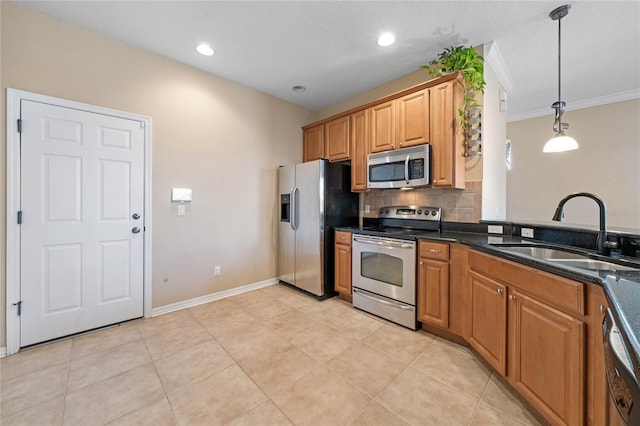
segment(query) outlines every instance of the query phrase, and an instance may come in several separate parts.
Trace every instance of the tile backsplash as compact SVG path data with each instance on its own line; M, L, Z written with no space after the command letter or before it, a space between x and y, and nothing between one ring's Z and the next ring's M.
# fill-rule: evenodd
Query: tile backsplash
M465 189L443 189L421 188L410 190L387 189L383 190L373 190L363 193L363 207L369 205L370 213L362 213L362 217L377 217L377 212L380 207L396 205L416 205L442 208L443 216L443 221L454 222L479 222L481 218L482 194L482 181L470 181L465 183Z

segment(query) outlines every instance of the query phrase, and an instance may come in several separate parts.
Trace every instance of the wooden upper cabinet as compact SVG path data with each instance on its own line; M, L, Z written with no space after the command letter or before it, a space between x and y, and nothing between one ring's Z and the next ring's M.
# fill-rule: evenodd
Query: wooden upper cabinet
M369 109L370 129L370 152L378 152L395 149L395 116L396 104L394 100L382 103L374 106Z
M367 110L363 110L350 115L350 124L351 162L351 191L367 191L367 156L369 153L369 116Z
M324 132L326 152L326 158L330 161L338 161L350 159L349 122L349 116L345 116L328 122L324 126Z
M429 89L425 89L402 97L396 100L396 146L401 148L416 145L428 143L430 135L429 116Z
M325 158L324 127L323 125L319 125L307 129L303 131L303 162L313 161L318 159Z
M465 168L464 159L463 133L458 124L458 109L462 104L463 89L461 84L455 80L442 83L429 89L430 136L430 141L432 149L432 187L458 188L465 189L464 177Z

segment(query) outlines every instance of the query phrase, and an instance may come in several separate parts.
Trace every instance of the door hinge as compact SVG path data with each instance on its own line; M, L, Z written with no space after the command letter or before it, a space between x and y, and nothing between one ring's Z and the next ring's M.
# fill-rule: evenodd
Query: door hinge
M22 211L18 211L17 214L17 224L22 224L23 218L23 213Z
M18 133L22 133L22 119L17 119L17 127Z
M12 305L17 307L17 315L19 316L21 315L21 311L22 301L18 301L18 302L12 304Z

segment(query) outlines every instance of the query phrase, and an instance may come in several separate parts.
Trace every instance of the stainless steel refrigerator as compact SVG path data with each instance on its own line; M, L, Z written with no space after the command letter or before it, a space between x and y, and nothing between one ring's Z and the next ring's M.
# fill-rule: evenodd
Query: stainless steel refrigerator
M281 281L292 285L321 298L334 296L334 255L333 251L334 237L333 228L337 226L354 226L358 224L358 194L351 192L349 164L330 163L326 160L316 160L295 165L279 167L279 202L280 206L279 239L279 276Z

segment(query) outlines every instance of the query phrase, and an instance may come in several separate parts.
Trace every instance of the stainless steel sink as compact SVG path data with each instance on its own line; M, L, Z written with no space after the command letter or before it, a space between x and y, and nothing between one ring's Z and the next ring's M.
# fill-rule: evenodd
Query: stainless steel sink
M581 254L554 248L534 246L510 246L506 247L502 247L509 251L541 259L549 260L556 259L561 259L565 260L574 259L587 259L587 256Z
M546 259L556 264L590 270L611 271L640 271L640 269L625 266L609 262L585 258L587 259Z
M537 245L509 244L495 244L494 246L498 247L506 251L523 255L550 262L559 265L595 271L636 271L640 272L640 267L630 267L607 261L594 259L585 254L559 248Z

